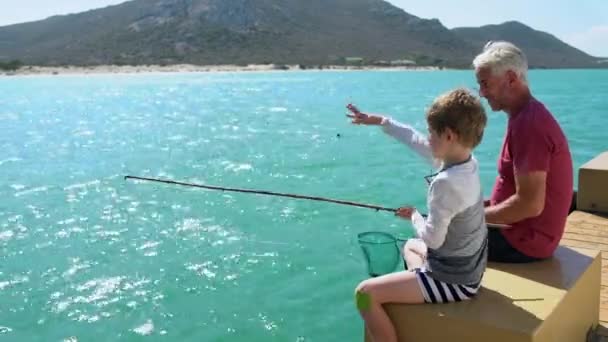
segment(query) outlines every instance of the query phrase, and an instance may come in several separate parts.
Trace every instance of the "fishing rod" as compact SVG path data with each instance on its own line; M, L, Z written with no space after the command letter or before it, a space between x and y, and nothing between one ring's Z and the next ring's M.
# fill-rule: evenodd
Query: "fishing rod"
M129 181L129 179L143 181L190 187L229 192L247 193L291 198L327 202L376 210L377 211L386 211L395 213L398 209L348 201L332 199L321 197L300 195L294 194L273 192L269 191L221 187L217 186L206 185L169 180L134 176L125 176L124 179Z

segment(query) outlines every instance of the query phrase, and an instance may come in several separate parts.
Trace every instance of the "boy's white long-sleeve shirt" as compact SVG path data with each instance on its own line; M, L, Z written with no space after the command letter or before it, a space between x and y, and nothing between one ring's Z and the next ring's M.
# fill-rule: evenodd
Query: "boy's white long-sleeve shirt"
M457 167L450 173L450 177L441 173L434 179L429 189L427 203L429 211L426 219L416 210L412 216L412 222L417 234L429 248L436 249L442 246L447 234L447 229L453 217L468 207L475 204L479 198L480 188L479 182L470 182L468 178L477 176L476 171L477 166L463 164L462 167ZM397 122L389 118L384 118L381 125L384 132L406 145L436 168L440 167L441 163L433 157L427 137L409 125ZM471 170L472 166L475 170Z
M469 161L440 170L430 185L427 199L428 215L426 219L416 210L412 216L412 223L417 234L429 248L427 259L427 264L435 279L456 284L474 284L480 280L485 269L487 248L487 232L481 187L476 159L472 157ZM443 167L439 161L433 158L428 140L425 136L410 126L387 118L382 120L382 127L384 131L416 152L436 168Z

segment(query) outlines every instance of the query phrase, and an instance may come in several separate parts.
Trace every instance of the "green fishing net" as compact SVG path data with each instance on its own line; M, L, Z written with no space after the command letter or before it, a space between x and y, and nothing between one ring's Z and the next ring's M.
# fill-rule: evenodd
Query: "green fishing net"
M371 277L375 277L393 272L401 259L400 250L397 239L393 235L382 232L366 232L358 234L358 241L363 253L367 266L368 273Z

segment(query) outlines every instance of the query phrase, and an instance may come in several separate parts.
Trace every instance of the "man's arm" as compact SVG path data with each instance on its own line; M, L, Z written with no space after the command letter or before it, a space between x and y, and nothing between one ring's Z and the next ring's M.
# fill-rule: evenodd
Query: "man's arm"
M518 222L528 218L532 218L541 214L545 206L546 182L547 173L543 171L536 171L521 175L515 174L516 193L503 202L493 206L485 207L486 219L487 223L502 224L510 224Z

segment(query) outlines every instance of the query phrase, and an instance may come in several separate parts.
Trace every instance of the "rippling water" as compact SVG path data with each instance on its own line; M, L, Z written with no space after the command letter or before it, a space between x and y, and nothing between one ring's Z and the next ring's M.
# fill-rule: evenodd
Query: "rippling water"
M425 130L422 112L435 95L456 86L476 87L472 72L321 72L0 78L0 237L0 341L168 340L173 341L350 341L360 339L362 326L352 303L352 288L366 276L355 234L372 229L401 234L411 227L383 213L333 205L276 198L195 190L123 181L125 174L169 178L212 184L319 195L393 206L408 204L423 206L426 187L423 177L429 170L422 161L374 128L351 127L344 117L344 104L352 100L366 110L384 112ZM608 71L576 71L532 71L531 80L535 94L550 107L566 131L577 166L607 148ZM495 162L507 119L503 113L491 113L485 140L476 153L481 164L484 189L488 194L495 174Z

